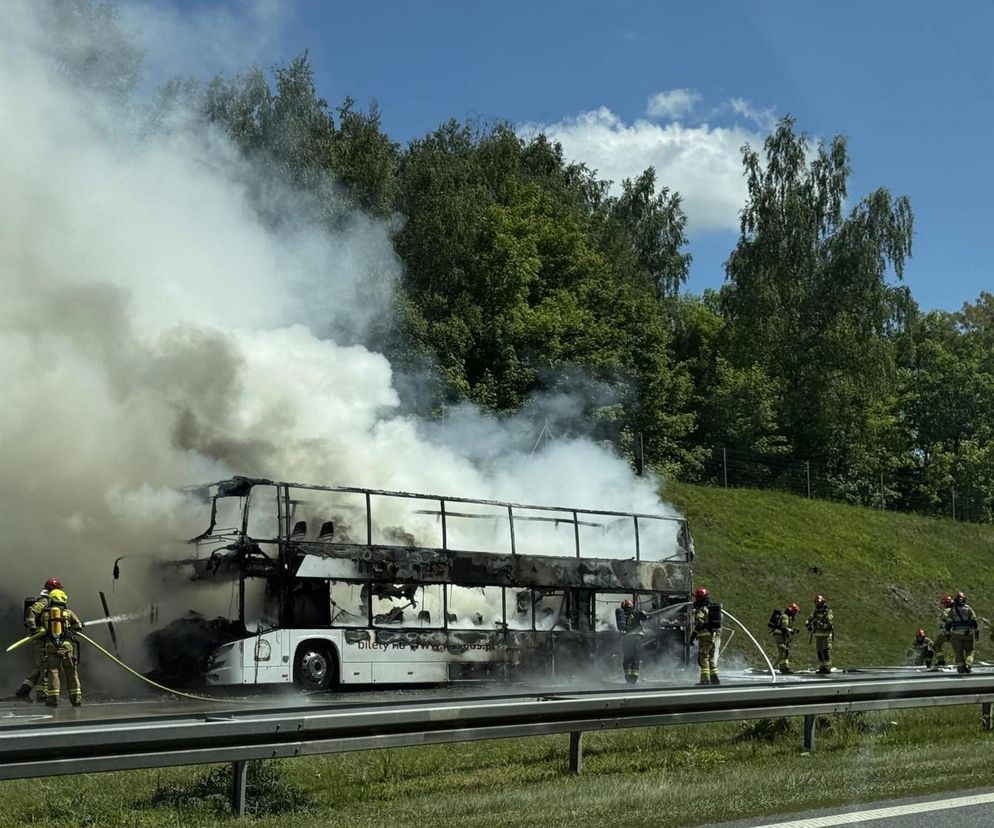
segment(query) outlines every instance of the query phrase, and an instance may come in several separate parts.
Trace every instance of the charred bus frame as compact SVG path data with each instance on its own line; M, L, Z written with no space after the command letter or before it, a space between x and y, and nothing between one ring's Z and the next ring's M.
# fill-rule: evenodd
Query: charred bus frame
M198 548L198 555L181 563L193 567L193 579L237 579L239 622L246 624L246 579L264 578L274 622L238 644L243 658L214 658L207 677L217 683L291 681L314 690L339 683L430 682L495 675L504 676L550 666L557 674L617 660L618 634L598 625L597 602L628 595L649 611L663 610L645 642L647 658L665 655L683 664L687 656L686 612L664 612L691 600L693 545L685 519L669 515L548 506L353 487L300 484L238 476L199 489L212 506L209 529L191 540ZM442 617L417 624L391 624L374 615L372 599L428 587L441 585ZM453 627L448 599L452 588L500 588L501 619L489 630ZM421 648L443 653L444 674L439 669L409 670L405 676L383 669L346 669L346 662L355 663L354 646L366 650ZM426 543L396 527L385 528L377 522L378 504L384 500L404 502L406 514L430 518L438 528L437 544ZM364 624L336 625L330 591L335 583L349 583L366 589ZM358 499L361 516L355 528L336 511L300 521L298 507L317 494ZM456 527L483 519L499 525L504 549L459 549ZM250 513L259 487L275 488L276 534L271 537L252 532ZM545 524L556 533L557 555L536 548L523 527ZM218 529L218 502L225 498L240 498L240 525ZM535 608L539 599L559 594L562 600L549 628L538 629ZM531 602L531 628L513 627L509 622L509 590L516 604ZM281 668L259 677L260 649ZM615 548L610 537L624 534L623 548ZM271 637L262 648L260 642L275 629L287 634ZM206 545L215 547L208 556L199 554ZM667 541L660 550L660 526ZM469 662L465 655L470 649L477 651ZM228 655L236 642L221 648ZM255 648L243 644L256 638Z

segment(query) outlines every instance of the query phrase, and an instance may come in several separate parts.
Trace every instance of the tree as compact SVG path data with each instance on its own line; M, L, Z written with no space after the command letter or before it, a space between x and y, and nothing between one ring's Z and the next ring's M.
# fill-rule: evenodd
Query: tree
M784 437L778 431L777 415L780 409L783 390L758 364L741 367L732 364L726 357L726 324L721 316L718 295L709 289L702 298L688 293L672 303L670 310L674 332L672 346L674 358L688 370L694 388L693 409L698 415L692 439L694 444L709 452L722 448L750 458L761 466L765 460L783 455L788 449ZM767 477L773 472L767 467Z
M858 469L882 438L883 420L870 414L895 397L897 380L892 337L914 309L907 291L887 281L891 274L899 280L911 251L913 217L909 201L880 188L858 202L844 218L843 212L850 169L846 141L841 135L814 148L806 136L795 132L793 119L785 117L764 143L764 159L748 145L742 149L749 197L742 212L740 240L726 264L727 282L721 292L722 308L729 327L729 359L737 367L758 366L785 389L780 425L792 448L801 458L821 461L833 475Z
M686 460L686 437L694 418L686 409L691 386L686 372L672 364L667 347L671 334L658 295L658 280L687 261L678 255L664 260L663 253L682 240L683 215L677 198L654 193L654 175L644 175L638 189L627 183L628 200L622 209L585 167L564 163L561 148L541 135L525 143L506 124L488 127L451 121L409 146L401 161L399 207L407 219L395 242L405 264L406 328L424 352L434 354L455 396L463 396L504 415L518 410L531 394L567 389L586 397L588 428L632 455L637 434L643 433L650 461L662 465Z
M606 207L613 224L624 237L624 246L634 254L635 264L648 283L652 285L660 298L670 298L676 295L681 285L687 280L691 256L681 251L687 244L685 233L686 218L682 211L680 196L665 188L655 193L655 170L650 167L634 180L626 179L622 182L622 195L608 200Z
M399 147L381 130L379 109L374 102L364 114L350 97L337 109L338 123L330 111L326 100L317 95L310 63L306 53L273 70L273 86L258 66L230 79L217 75L205 89L189 81L173 80L161 90L152 124L166 124L171 111L192 111L228 136L253 163L254 173L246 183L255 197L256 206L271 223L299 219L299 212L290 209L285 199L289 192L296 202L310 202L310 214L319 217L327 226L336 226L358 209L383 218L391 214L395 206Z
M917 320L911 330L911 348L902 369L902 417L909 444L904 480L904 497L911 508L952 512L952 491L957 491L957 516L989 520L994 486L994 416L989 403L994 395L994 370L984 310L990 306L983 293L977 306L965 305L960 314L933 311Z

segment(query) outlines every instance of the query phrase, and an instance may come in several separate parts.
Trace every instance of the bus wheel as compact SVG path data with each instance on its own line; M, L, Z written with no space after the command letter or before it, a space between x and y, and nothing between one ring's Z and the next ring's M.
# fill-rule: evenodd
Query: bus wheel
M309 692L330 690L337 682L337 665L331 650L328 645L317 642L307 642L298 648L294 665L294 683L300 690Z

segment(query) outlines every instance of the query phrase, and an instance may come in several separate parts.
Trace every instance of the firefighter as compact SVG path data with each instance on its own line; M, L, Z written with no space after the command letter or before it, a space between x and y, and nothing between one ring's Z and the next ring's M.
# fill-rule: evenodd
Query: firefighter
M53 589L49 595L49 606L39 615L39 627L44 630L45 654L44 662L47 675L45 691L45 705L52 707L57 707L60 690L60 671L64 673L71 704L75 707L81 706L81 688L79 680L72 633L82 628L82 623L72 610L67 608L68 596L62 589Z
M784 610L775 609L771 615L768 625L772 635L777 644L778 654L778 668L781 674L789 674L794 673L789 664L790 647L791 639L800 631L792 626L792 622L800 612L800 606L792 601Z
M912 653L912 663L917 666L924 666L930 669L935 656L935 648L933 640L927 636L923 627L916 630Z
M950 641L950 636L945 627L945 617L947 612L951 609L954 604L954 598L950 595L945 595L940 600L940 604L943 608L940 614L939 627L933 645L935 652L935 662L936 666L942 666L947 662L943 652L944 645Z
M719 640L722 620L722 609L720 603L712 602L708 590L704 587L698 587L694 593L694 623L691 644L696 640L698 645L698 661L700 669L699 685L720 685L716 663L717 645Z
M816 653L819 664L817 672L821 674L829 674L831 670L831 653L834 636L833 615L823 595L818 594L814 596L814 608L805 625L816 645Z
M622 636L622 651L624 675L627 683L634 684L639 680L641 654L641 645L644 632L642 622L648 618L647 613L635 607L632 599L626 598L615 611L616 625Z
M45 669L44 665L45 657L45 640L40 636L31 641L33 661L33 670L24 680L14 695L19 699L29 702L31 690L37 686L36 701L43 701L45 697ZM30 632L35 632L38 627L40 614L49 607L50 591L63 588L62 582L56 577L47 579L37 598L32 602L30 598L25 601L26 607L24 621L25 628Z
M966 674L971 672L974 658L973 653L975 641L979 638L979 627L976 615L972 608L966 603L966 595L962 592L958 592L953 600L952 606L948 607L943 615L943 627L953 648L958 673Z

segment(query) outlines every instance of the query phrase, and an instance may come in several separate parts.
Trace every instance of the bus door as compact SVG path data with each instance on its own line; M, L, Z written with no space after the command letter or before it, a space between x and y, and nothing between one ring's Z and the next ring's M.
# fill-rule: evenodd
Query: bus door
M448 654L443 626L444 588L442 584L425 584L403 583L395 584L371 583L367 594L371 603L372 627L376 647L365 651L371 664L371 681L375 684L435 683L444 682L448 676L447 668Z

